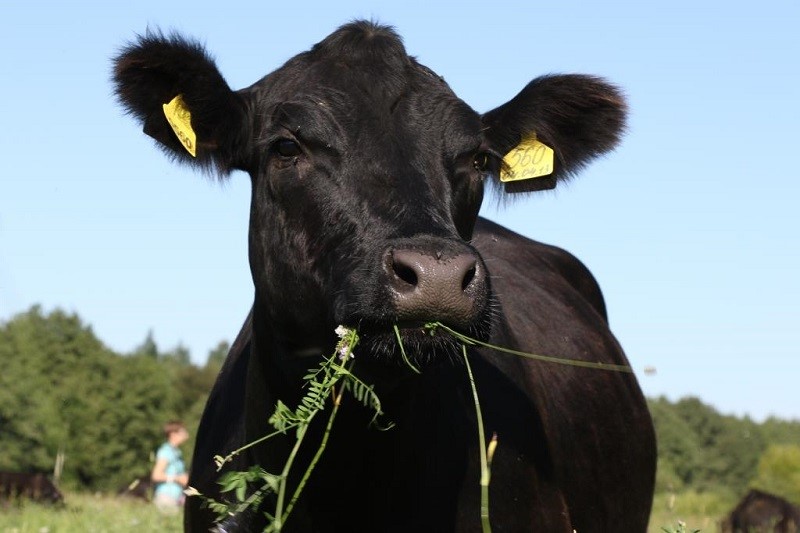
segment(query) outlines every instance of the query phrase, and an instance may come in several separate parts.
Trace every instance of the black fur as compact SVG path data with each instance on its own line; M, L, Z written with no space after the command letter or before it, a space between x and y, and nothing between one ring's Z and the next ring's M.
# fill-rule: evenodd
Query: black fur
M343 404L326 452L284 531L475 531L480 530L476 424L459 345L443 334L424 335L420 323L438 319L459 331L511 348L581 360L627 364L624 354L608 328L602 295L590 273L568 253L527 239L477 217L486 180L497 181L503 155L523 137L534 134L557 152L554 184L616 145L624 125L625 106L619 91L598 78L576 75L539 77L508 103L481 116L457 97L442 79L407 54L401 40L391 28L361 21L349 24L245 90L231 91L201 46L177 36L148 35L124 50L115 63L115 81L121 102L165 148L181 160L195 162L173 138L160 107L180 93L190 109L201 149L196 162L224 173L239 167L251 175L250 264L255 287L254 305L211 394L197 438L190 483L206 494L219 495L212 460L268 432L266 420L278 399L292 406L301 398L300 377L335 346L334 328L340 324L357 328L363 336L356 353L356 374L374 385L395 428L383 433L367 427L371 414L352 402ZM500 437L491 486L491 513L494 531L646 531L656 465L654 435L644 399L632 375L552 365L470 348L486 426ZM289 435L239 455L230 469L259 464L270 471L279 472L292 441ZM187 530L206 531L213 517L190 498L186 515ZM398 322L420 376L404 366L391 328ZM254 530L263 526L259 512L226 521L225 530ZM299 464L309 461L311 448L300 450ZM320 426L310 427L310 441L320 438Z
M779 496L758 490L752 489L746 494L722 522L722 533L795 533L800 530L800 507L794 505Z
M248 150L247 108L244 100L230 89L211 58L200 44L177 35L166 36L157 32L149 32L123 49L115 59L113 78L118 98L129 113L142 122L145 133L157 140L167 153L180 160L196 163L202 167L213 166L221 175L243 166L240 156ZM161 106L181 94L192 114L192 125L198 135L198 152L196 160L182 147L166 120Z
M63 504L65 499L59 490L46 474L42 473L10 472L0 470L0 504L21 503L25 500L49 504Z

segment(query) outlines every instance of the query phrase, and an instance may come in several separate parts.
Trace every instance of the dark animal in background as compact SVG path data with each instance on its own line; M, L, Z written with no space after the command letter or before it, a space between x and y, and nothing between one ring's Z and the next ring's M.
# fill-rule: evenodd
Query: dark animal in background
M12 502L24 500L53 504L63 503L64 497L45 473L0 472L0 501L5 502Z
M800 533L800 507L796 506L779 496L758 490L750 490L722 522L722 533Z
M361 337L353 371L374 387L394 428L383 433L367 426L372 415L354 401L343 403L326 450L284 531L475 531L480 529L476 419L458 343L444 333L429 336L420 326L434 319L462 332L509 348L577 360L627 365L627 358L609 329L602 294L590 272L570 253L523 237L478 216L486 185L508 194L550 188L616 146L625 122L625 103L618 90L600 78L581 75L552 75L535 79L507 103L480 115L455 95L443 79L410 56L392 28L361 21L348 24L248 88L232 91L201 46L178 35L147 34L125 48L115 60L114 81L122 104L171 157L224 175L236 169L249 173L252 187L248 256L255 287L255 302L211 393L198 433L189 485L220 499L213 455L224 454L269 432L267 419L278 399L295 406L302 394L301 376L335 348L337 324L357 329ZM652 501L656 454L652 422L640 389L633 375L550 364L469 348L487 431L500 438L492 469L491 518L495 531L645 532ZM503 156L538 142L554 151L547 177L500 184L497 177L516 168L503 166ZM290 434L242 453L229 468L241 471L255 464L279 473L294 438ZM188 498L185 524L188 531L207 531L214 518L195 498ZM255 530L263 526L261 512L237 517L226 529ZM403 364L392 327L397 324L419 376ZM300 450L298 464L308 464L312 447ZM490 65L476 65L492 84ZM319 438L320 428L312 425L309 434Z
M149 474L138 477L131 482L118 490L117 495L123 497L143 500L148 502L152 500L153 484Z

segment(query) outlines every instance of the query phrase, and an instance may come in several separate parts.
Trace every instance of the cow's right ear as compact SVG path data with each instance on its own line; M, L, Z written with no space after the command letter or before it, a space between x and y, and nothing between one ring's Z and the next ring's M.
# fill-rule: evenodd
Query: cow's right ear
M247 104L241 95L231 90L213 61L201 45L177 35L167 36L149 32L124 48L114 60L113 79L117 96L127 111L141 122L145 133L154 138L167 153L179 160L206 168L213 167L222 174L245 166L243 155L246 151L247 131Z
M613 149L618 143L625 128L626 104L621 91L603 79L591 76L571 74L543 76L534 80L510 101L482 116L486 136L497 153L505 154L506 176L502 176L504 192L525 192L553 188L557 183L575 174L593 159Z

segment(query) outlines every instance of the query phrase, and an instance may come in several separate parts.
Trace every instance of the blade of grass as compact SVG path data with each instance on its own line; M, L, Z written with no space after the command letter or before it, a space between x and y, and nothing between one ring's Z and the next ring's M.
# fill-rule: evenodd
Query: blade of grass
M431 330L440 328L453 335L456 339L461 341L466 344L479 346L502 352L540 361L571 366L626 373L633 373L632 368L627 365L609 364L605 363L567 359L559 357L534 354L506 348L488 343L472 338L454 330L445 325L440 322L435 322L425 326Z
M472 391L476 414L478 430L481 471L480 483L481 491L481 501L480 512L482 529L483 533L491 533L491 527L489 517L489 495L488 491L490 480L490 472L487 460L487 449L480 405L476 387L467 352L466 345L462 343L462 351ZM493 439L494 445L491 450L493 455L496 444L496 439Z
M417 374L421 374L421 371L411 363L405 351L403 343L400 334L399 327L395 324L393 327L397 341L401 351L402 357L405 363Z

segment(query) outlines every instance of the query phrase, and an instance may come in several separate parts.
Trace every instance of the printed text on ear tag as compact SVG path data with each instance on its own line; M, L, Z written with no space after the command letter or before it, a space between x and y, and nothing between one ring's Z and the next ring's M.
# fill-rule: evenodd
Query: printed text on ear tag
M533 136L524 139L503 157L504 167L499 178L503 182L517 181L531 179L546 176L553 172L554 158L553 149L540 142Z
M165 116L180 142L193 157L196 157L196 135L191 126L191 114L180 94L166 104L162 104Z

